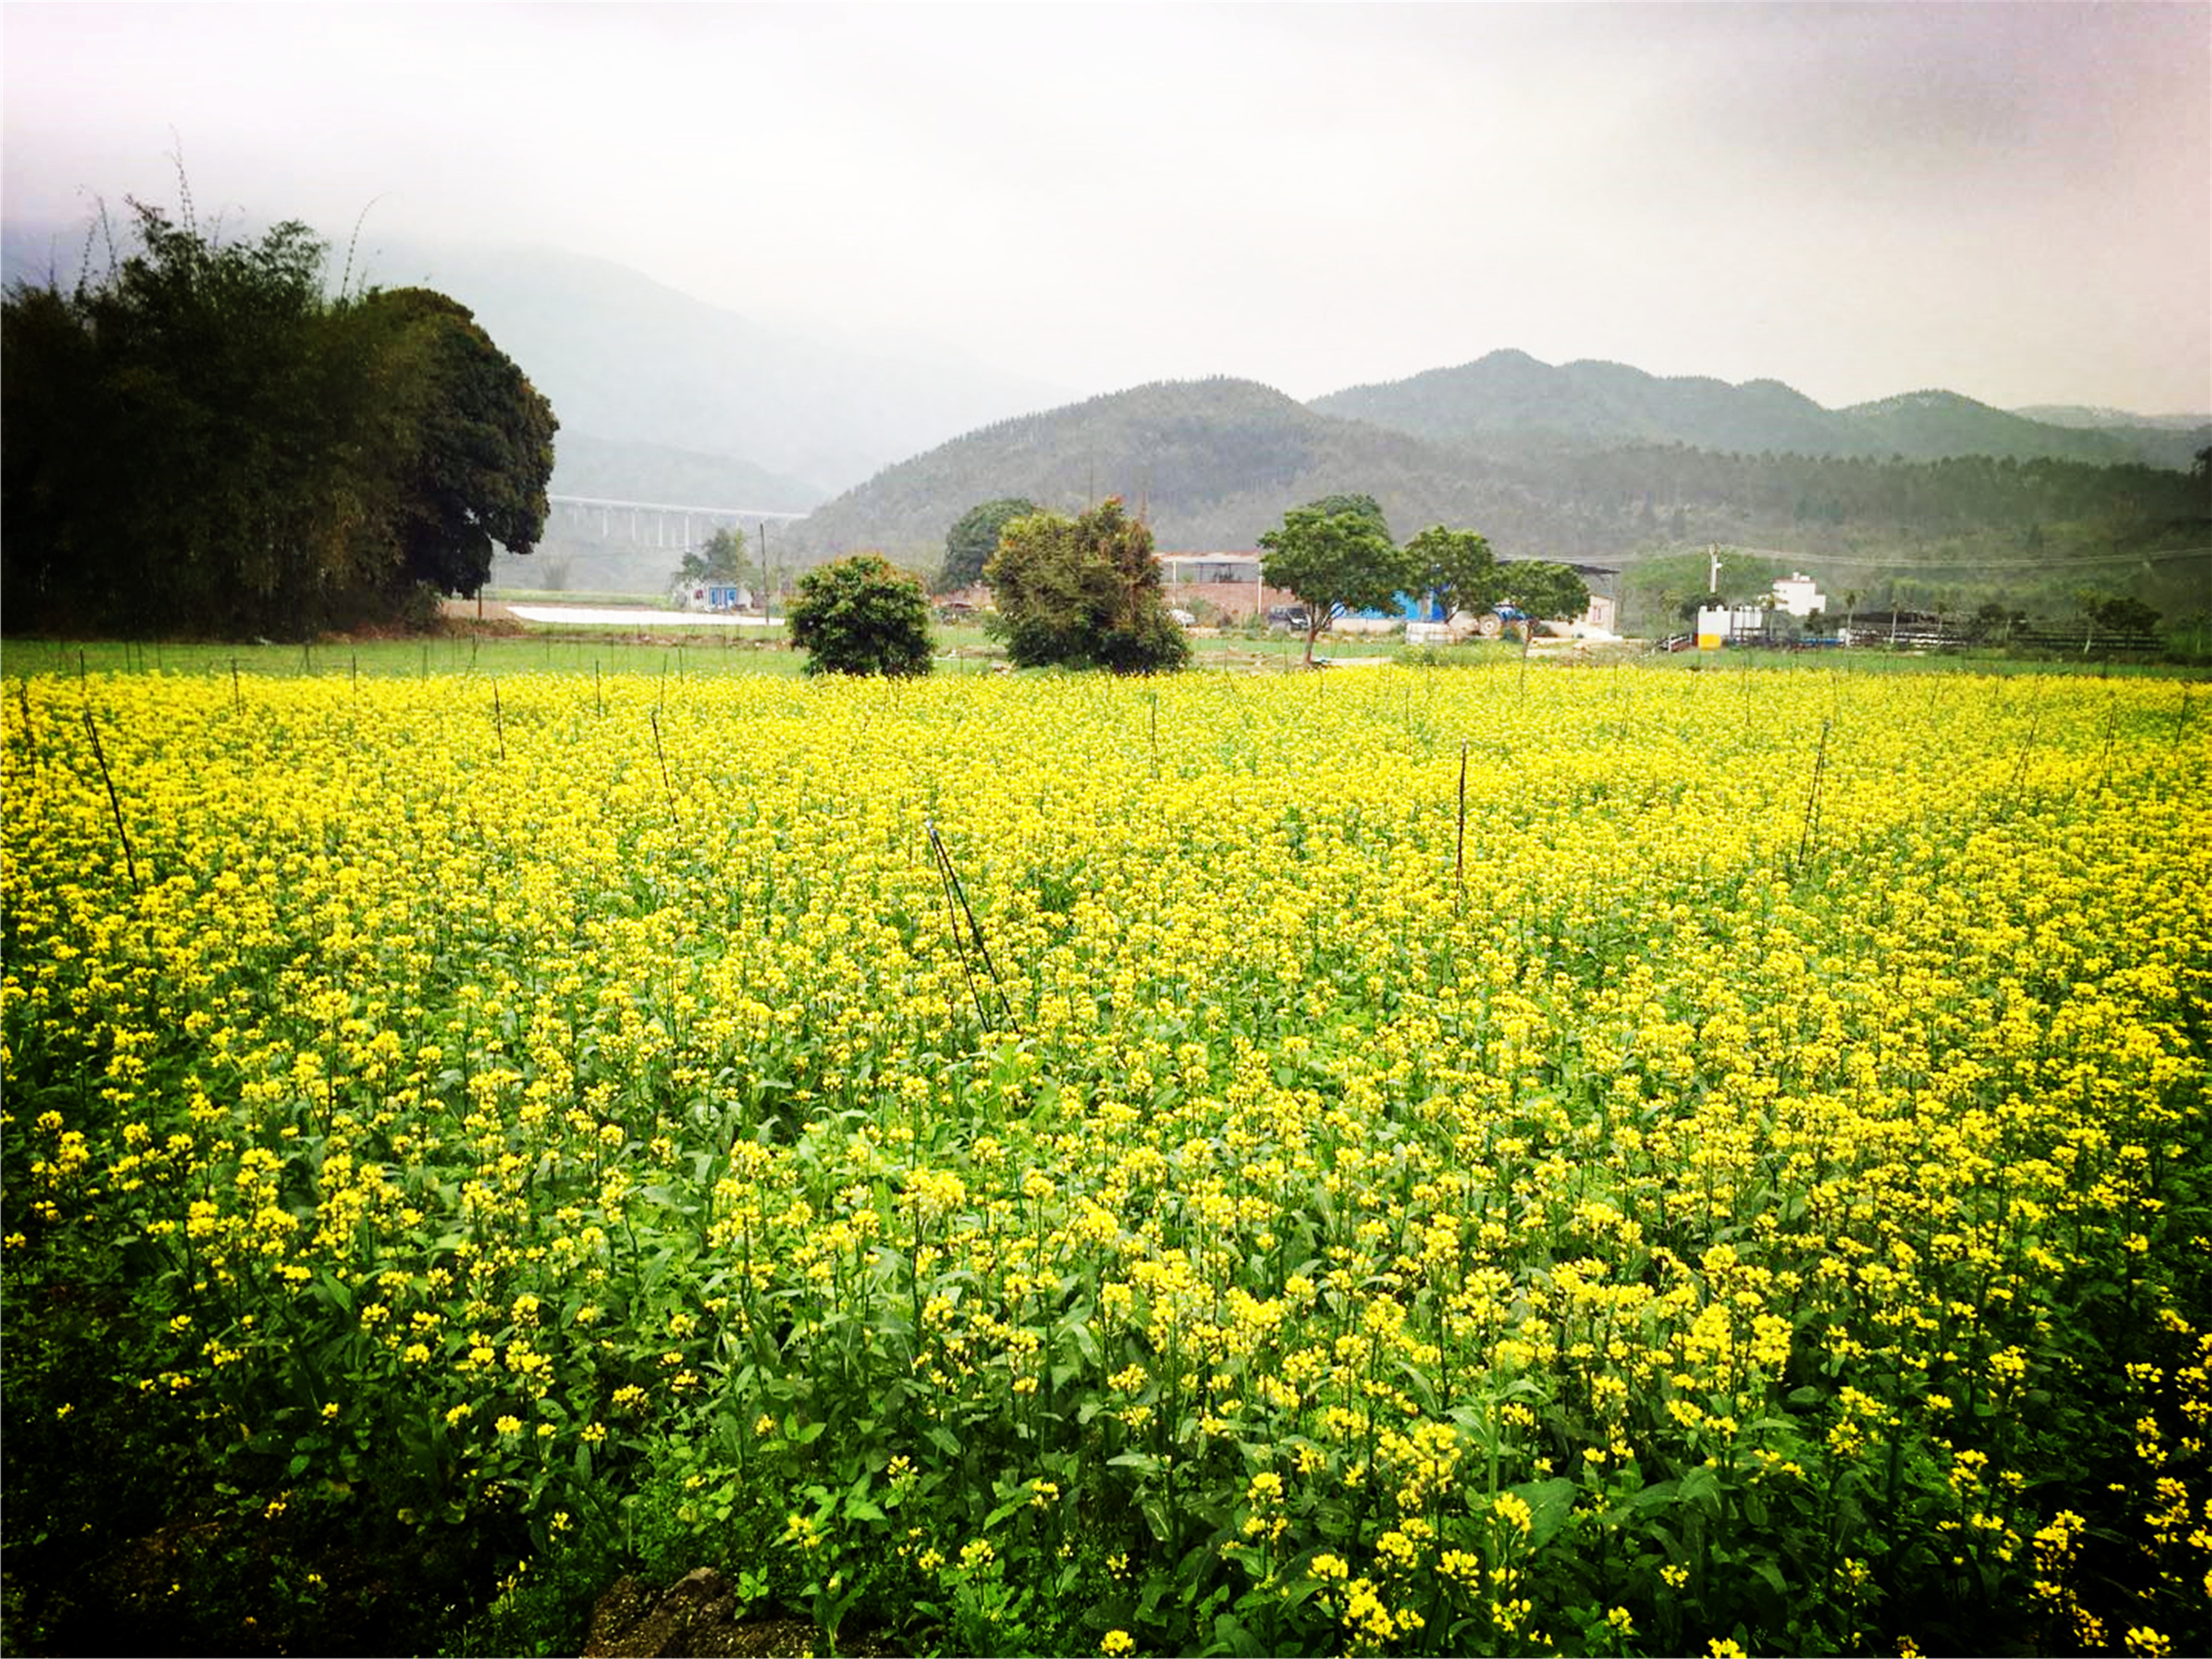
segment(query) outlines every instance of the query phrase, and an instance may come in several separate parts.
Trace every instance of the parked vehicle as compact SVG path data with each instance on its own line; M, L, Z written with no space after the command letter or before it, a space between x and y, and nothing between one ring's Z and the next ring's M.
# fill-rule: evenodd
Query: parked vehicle
M1497 639L1504 635L1510 626L1527 624L1529 619L1527 613L1510 605L1499 605L1480 615L1475 622L1475 633L1483 639Z

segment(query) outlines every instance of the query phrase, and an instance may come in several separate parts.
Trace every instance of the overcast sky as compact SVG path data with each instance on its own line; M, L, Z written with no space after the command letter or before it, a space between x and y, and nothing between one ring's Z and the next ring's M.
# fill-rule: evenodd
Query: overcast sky
M835 339L913 342L1091 392L1209 373L1253 377L1302 398L1519 347L1547 362L1604 357L1662 374L1780 378L1829 406L1937 385L2001 405L2086 402L2156 413L2212 408L2212 4L667 5L63 5L9 3L0 11L6 104L0 209L9 219L84 219L94 195L174 203L180 149L199 210L304 219L341 242L369 204L368 234L530 240L611 258L763 323Z

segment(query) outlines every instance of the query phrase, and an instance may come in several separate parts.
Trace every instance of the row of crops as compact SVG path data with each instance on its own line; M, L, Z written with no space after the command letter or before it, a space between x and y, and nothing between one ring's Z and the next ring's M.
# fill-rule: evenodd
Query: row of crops
M1249 679L969 679L901 684L542 672L398 679L30 676L5 699L3 1131L7 1613L19 1643L96 1646L127 1629L204 1648L568 1644L614 1572L720 1566L747 1604L909 1652L2203 1650L2212 1641L2205 1079L2212 710L2177 682L1504 665Z

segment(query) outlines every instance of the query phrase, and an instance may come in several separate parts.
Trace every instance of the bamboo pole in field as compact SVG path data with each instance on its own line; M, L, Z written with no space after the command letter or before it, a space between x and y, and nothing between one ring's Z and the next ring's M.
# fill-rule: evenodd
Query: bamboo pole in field
M125 854L126 866L134 891L140 890L140 884L135 865L135 858L96 726L90 709L87 708L83 714L83 719L106 787L120 842Z

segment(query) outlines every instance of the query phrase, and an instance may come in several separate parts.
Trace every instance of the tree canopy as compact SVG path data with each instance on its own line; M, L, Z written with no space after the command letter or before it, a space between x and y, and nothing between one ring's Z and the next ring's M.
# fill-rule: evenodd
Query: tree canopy
M360 307L369 326L387 321L398 334L394 410L413 437L391 480L404 579L428 583L444 592L474 593L489 577L495 542L516 554L529 554L544 530L556 422L550 404L460 303L432 290L409 289L368 295Z
M2107 634L2146 635L2155 632L2161 616L2158 611L2132 596L2094 590L2081 596L2081 611L2098 630Z
M746 550L742 532L718 527L703 548L686 550L675 575L680 582L717 581L744 585L750 583L756 572Z
M527 553L543 531L556 422L550 406L456 301L423 289L325 296L325 246L298 222L279 224L258 240L228 244L134 202L136 247L97 281L12 287L0 312L0 488L8 532L0 550L12 629L301 635L327 627L397 618L427 590L471 593L488 578L494 542Z
M1105 667L1121 673L1152 672L1182 667L1188 659L1188 639L1167 612L1148 527L1125 516L1120 498L1112 498L1074 520L1044 511L1008 521L1000 532L998 549L982 574L992 588L995 611L986 624L1006 646L1010 658L1019 666Z
M1511 561L1499 567L1498 596L1538 620L1577 617L1589 607L1589 591L1584 580L1568 565L1546 561Z
M878 553L858 553L811 569L799 580L787 611L793 641L810 653L805 672L910 677L929 673L932 665L929 605L920 579L892 566Z
M1329 516L1349 516L1366 522L1387 541L1392 538L1385 514L1376 497L1367 493L1338 493L1328 495L1305 505L1310 509Z
M984 568L998 548L1003 527L1011 521L1037 512L1036 504L1025 498L1012 497L993 500L969 508L953 526L946 536L945 554L938 580L938 590L944 593L972 585L981 580Z
M1287 511L1280 526L1260 536L1264 582L1291 592L1306 606L1308 616L1305 661L1311 665L1316 638L1335 611L1389 606L1411 580L1408 562L1391 544L1381 512L1370 496L1334 496Z
M1447 620L1457 611L1487 611L1497 601L1499 567L1487 539L1474 531L1449 529L1440 524L1421 531L1403 549L1415 589L1426 592L1437 601Z

